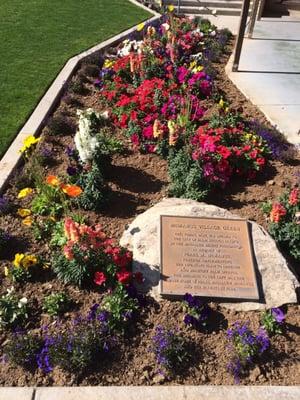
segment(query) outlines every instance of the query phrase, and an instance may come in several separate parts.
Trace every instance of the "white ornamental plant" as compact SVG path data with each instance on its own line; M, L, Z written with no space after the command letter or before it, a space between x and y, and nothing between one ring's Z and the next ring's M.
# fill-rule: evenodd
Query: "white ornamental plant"
M75 135L74 139L76 148L79 154L80 159L82 163L88 163L92 161L99 145L98 140L92 128L92 117L108 119L108 113L106 112L100 113L95 112L93 109L89 108L85 110L77 110L77 115L79 116L79 120L78 129Z

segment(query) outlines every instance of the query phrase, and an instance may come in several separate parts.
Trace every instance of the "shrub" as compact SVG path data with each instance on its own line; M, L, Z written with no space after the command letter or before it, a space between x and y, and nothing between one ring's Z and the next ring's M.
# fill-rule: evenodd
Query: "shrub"
M74 78L70 83L68 87L68 91L71 93L77 94L80 95L85 95L87 91L84 84L79 78Z
M51 316L56 316L62 314L68 310L70 306L71 300L68 295L62 292L58 293L53 293L50 295L45 297L43 301L43 311L44 311Z
M284 194L278 200L272 204L269 202L262 205L263 210L268 216L270 222L268 228L269 232L282 249L286 251L297 260L300 260L300 188L295 187Z
M10 328L18 325L22 325L27 318L28 317L27 312L27 298L24 297L19 299L14 293L14 288L12 287L11 289L7 289L7 293L1 296L0 301L0 328Z

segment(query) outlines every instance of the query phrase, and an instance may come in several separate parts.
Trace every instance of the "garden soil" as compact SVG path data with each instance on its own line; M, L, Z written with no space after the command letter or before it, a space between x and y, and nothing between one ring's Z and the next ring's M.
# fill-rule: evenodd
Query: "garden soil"
M94 367L78 376L63 371L57 368L47 376L40 371L26 371L19 367L12 366L2 360L0 370L0 385L6 386L131 385L183 384L190 385L234 385L234 380L227 370L229 355L226 331L235 321L249 321L250 327L257 331L261 312L242 312L230 311L220 307L217 303L210 303L212 311L206 328L196 330L185 327L183 320L184 313L180 302L164 300L159 303L147 297L146 305L138 319L132 326L120 347L114 349ZM108 175L110 194L108 204L101 213L82 212L87 218L89 223L99 223L109 236L119 239L128 225L136 216L167 196L168 178L166 161L154 155L134 153L129 146L122 155L114 156ZM261 202L275 200L288 187L297 181L295 174L299 172L300 156L295 153L287 162L270 161L269 166L252 182L237 180L233 182L224 190L214 191L206 201L227 209L233 213L256 222L267 228L267 222L260 208ZM241 377L240 383L244 385L300 385L300 310L298 305L288 305L283 307L286 314L286 327L282 336L277 335L271 339L271 350L267 351L257 364ZM86 314L93 303L98 302L103 294L92 290L81 290L58 281L52 273L50 265L41 271L36 280L23 286L15 285L17 294L28 297L32 315L27 327L38 332L45 323L55 326L56 322L42 312L41 304L44 296L56 291L63 291L69 294L74 304L73 310L63 316L62 323L68 323L77 313ZM151 339L158 324L181 330L189 342L192 356L188 365L167 378L158 373L151 350ZM14 212L0 218L1 227L14 235L14 242L1 261L2 294L11 284L4 276L3 267L11 262L15 252L27 251L36 254L42 254L50 259L51 250L45 242L34 240L30 228L22 225L21 220ZM268 123L258 109L245 98L228 79L224 71L224 66L230 54L226 54L221 64L215 66L218 72L216 80L219 89L224 91L233 108L242 111L244 115ZM46 127L43 138L52 146L55 156L55 163L50 167L45 168L44 174L56 174L66 169L67 157L64 152L65 147L72 144L72 137L60 136L55 138L48 136ZM100 109L97 91L93 87L91 78L86 84L86 92L84 96L76 96L82 108L90 107ZM19 182L22 172L18 171L8 190L6 195L14 204L15 209L29 205L31 198L20 201L16 198L18 190L14 183ZM62 101L56 112L63 111L76 121L76 109ZM3 331L0 334L1 348L9 339L11 334ZM298 267L290 260L292 269Z

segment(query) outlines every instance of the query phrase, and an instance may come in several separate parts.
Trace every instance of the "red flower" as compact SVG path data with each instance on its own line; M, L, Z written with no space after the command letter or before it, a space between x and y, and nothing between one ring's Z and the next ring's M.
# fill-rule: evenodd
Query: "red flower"
M117 279L120 283L125 284L129 283L132 277L132 276L131 272L124 270L125 271L117 272L116 275Z
M104 273L102 272L96 272L94 276L94 283L97 285L101 285L105 282L106 282L107 279Z
M291 192L289 198L288 203L293 206L293 205L297 205L297 204L299 200L299 189L297 188L293 188Z

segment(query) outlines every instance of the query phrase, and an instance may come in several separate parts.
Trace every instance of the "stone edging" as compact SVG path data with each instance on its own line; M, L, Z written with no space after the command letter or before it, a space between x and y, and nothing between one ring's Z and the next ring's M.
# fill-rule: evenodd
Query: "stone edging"
M300 396L300 386L207 386L131 386L127 387L123 386L73 387L32 388L28 387L20 388L14 388L8 387L0 388L0 400L87 400L134 400L142 398L144 400L238 400L272 400L276 399L281 400L299 400Z
M111 38L69 59L64 66L55 79L38 104L0 161L0 194L2 194L6 187L9 179L22 160L22 156L20 152L25 138L30 135L39 136L45 124L48 117L58 102L67 83L73 75L80 62L89 56L99 51L103 51L107 48L115 45L124 40L136 30L136 25ZM128 0L132 3L141 8L146 10L154 15L154 16L144 21L145 23L157 21L161 15L134 0Z

